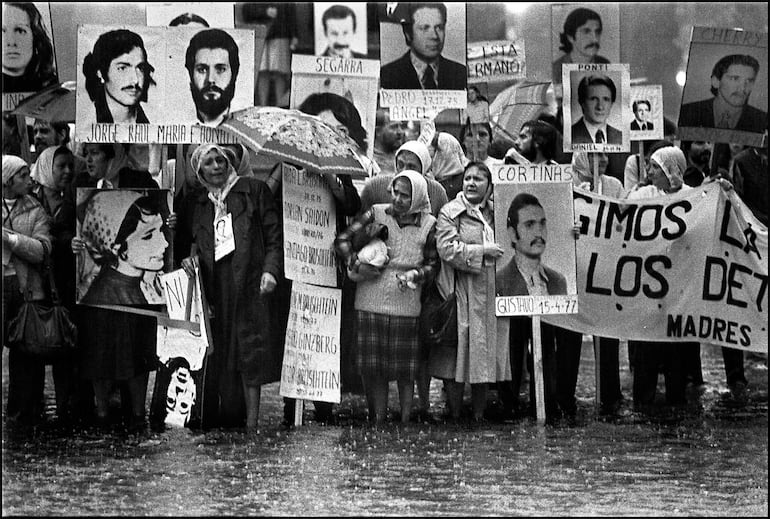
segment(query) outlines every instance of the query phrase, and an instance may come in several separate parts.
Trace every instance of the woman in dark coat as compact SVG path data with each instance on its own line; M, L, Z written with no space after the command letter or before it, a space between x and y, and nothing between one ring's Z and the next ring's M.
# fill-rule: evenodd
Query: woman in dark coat
M257 427L261 385L279 380L271 368L275 364L270 343L270 295L274 290L283 269L282 224L271 193L265 183L253 178L239 177L223 148L215 144L205 144L196 149L190 162L206 192L200 195L194 208L189 230L196 246L200 261L204 291L212 312L213 351L207 359L202 412L203 427L238 427L243 425L245 407L246 428L253 429ZM226 245L234 242L234 250Z

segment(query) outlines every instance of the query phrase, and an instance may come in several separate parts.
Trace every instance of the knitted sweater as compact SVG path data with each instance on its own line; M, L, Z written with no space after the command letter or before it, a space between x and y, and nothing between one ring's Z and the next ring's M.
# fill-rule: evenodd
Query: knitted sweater
M388 237L387 242L390 252L390 262L379 277L373 279L359 282L357 286L355 305L356 310L388 315L416 317L420 314L421 306L420 301L421 285L416 289L400 290L396 274L421 267L423 263L423 251L436 219L430 215L423 215L419 226L411 225L400 227L394 218L386 213L387 204L377 204L372 207L375 215L375 221L388 226Z

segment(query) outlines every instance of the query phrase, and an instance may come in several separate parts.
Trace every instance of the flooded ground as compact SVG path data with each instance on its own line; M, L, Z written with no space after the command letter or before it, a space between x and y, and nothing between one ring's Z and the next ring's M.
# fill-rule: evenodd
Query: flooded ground
M768 378L766 356L751 356L746 361L750 392L747 401L736 402L727 393L720 349L703 348L702 354L705 388L688 392L689 406L684 412L646 417L632 415L611 423L597 420L593 404L594 349L585 342L578 385L579 415L577 425L539 426L529 418L511 424L455 425L390 424L376 430L366 425L363 397L346 395L339 409L339 426L306 425L290 432L281 428L282 406L277 384L264 387L259 434L216 431L203 434L181 431L132 436L119 432L99 436L83 431L67 436L51 428L23 435L3 424L2 515L466 515L651 515L768 516ZM440 381L432 381L432 414L440 420L444 407ZM631 379L624 350L621 379L625 396L631 398ZM3 387L7 389L7 349L3 357ZM49 413L53 414L53 392L48 382ZM398 409L394 390L390 408Z

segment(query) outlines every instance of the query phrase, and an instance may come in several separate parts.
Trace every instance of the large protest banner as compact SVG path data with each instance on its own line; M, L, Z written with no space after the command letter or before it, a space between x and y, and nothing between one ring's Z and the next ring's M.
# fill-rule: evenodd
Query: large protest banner
M164 27L79 25L77 36L77 60L76 137L79 142L170 143L234 142L234 137L216 128L231 112L254 105L254 60L257 35L253 29L203 29L191 26ZM118 54L116 49L131 48L128 53Z
M286 278L316 285L337 287L337 263L333 245L336 229L336 213L333 194L325 179L322 176L282 163L284 264Z
M281 377L280 395L286 397L339 403L341 396L340 373L340 355L339 344L341 320L341 290L332 288L318 287L294 281L292 288L289 317L287 326Z
M581 234L577 244L579 315L544 317L547 322L597 336L634 340L711 343L716 345L767 353L768 338L767 293L768 230L756 219L733 191L725 192L716 182L699 188L683 191L670 197L629 202L612 199L575 189L575 211Z

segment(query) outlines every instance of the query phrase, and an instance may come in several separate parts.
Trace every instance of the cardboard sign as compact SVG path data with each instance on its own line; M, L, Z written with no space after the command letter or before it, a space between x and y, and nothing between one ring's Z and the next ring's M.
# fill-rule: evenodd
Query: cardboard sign
M526 70L524 41L520 39L515 41L501 40L468 43L467 50L468 83L509 81L526 78Z
M664 119L662 85L643 85L641 86L631 86L631 120L627 122L630 132L630 140L664 139Z
M496 291L495 303L497 316L542 315L578 312L578 307L574 237L572 233L573 222L571 165L556 165L534 164L530 165L501 165L491 169L494 188L496 242L504 247L504 255L497 260ZM514 208L514 220L509 220L509 211Z
M280 395L286 397L339 403L341 397L339 344L341 320L341 290L314 286L294 281L292 288L289 319L286 332L280 389Z
M307 172L282 163L284 264L286 278L307 283L331 287L337 287L337 260L333 245L336 231L337 218L333 194L325 179L317 174Z

